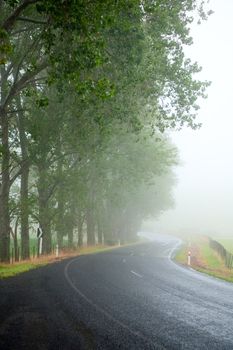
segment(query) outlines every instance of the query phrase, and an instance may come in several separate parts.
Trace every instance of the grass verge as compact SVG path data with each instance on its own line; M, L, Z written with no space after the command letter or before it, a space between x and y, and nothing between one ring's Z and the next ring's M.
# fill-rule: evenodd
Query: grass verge
M118 246L111 246L98 245L94 246L88 247L83 247L79 249L71 251L65 251L60 253L58 258L55 257L55 255L42 256L42 257L29 260L21 262L17 262L12 264L0 264L0 279L14 276L24 272L52 263L66 259L72 257L83 255L98 253L118 248Z
M191 256L191 267L199 271L210 275L219 278L223 279L230 282L233 282L233 270L226 267L224 262L220 256L213 249L209 247L209 242L208 237L202 236L192 236L185 240L184 239L184 243L180 249L175 256L174 260L183 265L188 266L188 253L190 250Z
M218 237L214 238L214 239L224 246L225 249L232 254L233 254L233 239L231 238L227 238Z

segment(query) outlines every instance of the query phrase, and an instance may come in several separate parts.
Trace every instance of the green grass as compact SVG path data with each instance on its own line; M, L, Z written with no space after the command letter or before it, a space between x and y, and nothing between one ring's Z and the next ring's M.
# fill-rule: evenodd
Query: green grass
M230 282L232 283L233 281L233 275L228 275L227 273L227 275L220 271L213 271L198 267L195 267L196 270L200 272L204 273L213 277L221 279L225 281Z
M223 266L223 262L222 260L213 249L210 248L207 238L198 236L197 237L193 237L193 239L188 241L192 243L190 247L188 247L188 242L184 243L180 249L177 253L175 257L175 260L183 264L187 264L188 251L190 250L191 252L191 257L192 255L191 261L197 265L200 264L200 266L207 267L213 269L217 269L222 267Z
M182 245L178 251L177 252L176 257L175 255L175 260L180 263L185 264L187 260L187 249L186 245Z
M33 257L33 253L37 254L38 243L38 239L35 237L30 237L29 244L30 257ZM12 258L12 250L14 247L14 243L12 239L11 238L10 245L10 252ZM20 250L20 255L21 253L21 240L19 237L18 242L18 246ZM57 240L53 239L52 244L53 251L55 249L56 241ZM68 241L64 240L64 247L68 246ZM13 253L14 255L14 252Z
M205 265L212 269L218 269L222 267L223 263L221 259L216 253L213 249L210 248L208 243L203 243L205 244L200 244L200 254L203 258L205 262Z
M45 265L45 263L35 264L28 262L24 262L26 263L18 263L14 265L0 265L0 278L2 278L11 277L24 272L37 268L37 267Z
M233 254L233 238L216 238L217 241L222 244L227 251Z
M185 242L184 244L177 253L175 257L175 261L184 265L187 265L187 260L188 250L192 251L191 252L191 267L195 269L200 272L205 273L211 276L219 278L225 280L229 282L233 282L233 270L228 269L225 265L224 261L221 258L216 252L216 251L210 248L207 237L201 236L195 236L190 240L191 244L191 247L188 246L188 242ZM229 239L230 240L219 240L215 238L217 240L222 244L225 242L225 247L229 249L230 244L228 243L233 243L233 240Z

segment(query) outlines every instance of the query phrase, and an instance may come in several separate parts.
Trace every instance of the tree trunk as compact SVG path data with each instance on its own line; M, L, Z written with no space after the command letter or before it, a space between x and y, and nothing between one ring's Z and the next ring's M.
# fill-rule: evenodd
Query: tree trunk
M93 211L92 208L88 207L87 210L86 216L87 232L87 245L95 245L95 227L93 215Z
M43 235L42 253L45 254L50 254L52 250L52 246L51 229L51 222L50 217L48 213L49 208L48 207L48 203L44 203L46 202L44 201L42 196L42 199L39 193L39 220Z
M52 241L51 228L51 224L50 219L49 221L47 217L46 216L44 222L42 222L42 226L43 236L42 253L45 254L51 254L52 250Z
M57 217L56 229L57 233L57 242L60 250L61 249L63 248L63 238L65 234L64 229L64 212L65 210L64 205L64 201L62 196L61 189L59 189L58 198L58 205L57 212L58 210Z
M57 242L59 249L62 249L63 247L63 235L60 230L58 231L57 232Z
M63 164L62 157L60 157L59 156L58 162L58 166L57 170L58 176L60 182L60 186L58 187L57 196L57 200L58 204L57 211L56 228L57 234L57 242L60 250L61 249L63 248L63 238L65 235L65 222L64 224L65 216L65 209L64 192L63 185L61 180L63 175ZM61 156L61 142L60 142L57 148L57 155Z
M83 219L81 213L78 213L78 246L81 247L83 246Z
M73 227L70 227L68 230L68 246L70 249L73 248Z
M20 205L21 227L21 255L23 260L30 258L30 254L29 231L29 218L28 195L29 170L30 163L29 165L27 143L27 139L25 131L24 115L22 111L21 113L22 107L20 97L17 97L17 109L19 110L18 115L18 120L17 118L18 123L19 135L21 151L22 161L21 177L20 194Z
M18 216L15 223L14 232L12 228L11 231L14 243L14 252L15 262L18 262L19 260L19 256L18 252L19 254L18 245L18 226L19 218ZM12 259L13 261L13 256Z
M28 163L23 165L21 176L21 186L20 190L21 202L20 204L21 208L21 249L22 259L26 259L30 258L29 229L29 218L28 197L28 189L29 169L29 165Z
M0 261L5 262L10 262L10 226L9 203L10 179L9 167L10 169L10 162L9 139L8 141L9 136L8 121L6 112L1 109L0 112L0 120L2 139L1 138L2 156L2 178L0 198L0 215L1 219L0 220Z
M98 240L98 244L102 245L103 241L103 233L102 226L99 219L98 218L97 226Z
M51 224L51 218L49 205L48 190L48 183L46 187L46 171L45 167L40 166L38 169L39 171L38 189L39 201L39 221L43 234L43 239L42 250L43 254L50 254L52 250Z

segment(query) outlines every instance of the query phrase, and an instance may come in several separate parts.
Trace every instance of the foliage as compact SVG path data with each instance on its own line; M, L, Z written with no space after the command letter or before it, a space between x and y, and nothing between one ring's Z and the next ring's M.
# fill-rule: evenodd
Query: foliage
M171 167L177 163L177 154L165 132L168 128L179 128L185 125L195 128L199 126L195 121L198 108L198 98L204 97L207 84L194 78L201 68L184 56L184 46L192 43L189 28L197 13L200 20L209 17L202 1L195 0L123 1L108 0L104 1L6 0L0 2L0 75L1 79L0 116L2 134L0 148L2 173L0 181L0 260L9 261L9 228L19 219L24 258L29 257L29 224L41 226L44 233L44 254L51 251L52 237L56 232L58 243L62 245L63 238L68 235L69 246L73 245L77 234L79 242L83 243L83 231L87 232L87 240L93 244L98 231L98 240L133 240L143 218L157 215L172 205L171 189L175 182ZM15 187L18 192L14 197Z

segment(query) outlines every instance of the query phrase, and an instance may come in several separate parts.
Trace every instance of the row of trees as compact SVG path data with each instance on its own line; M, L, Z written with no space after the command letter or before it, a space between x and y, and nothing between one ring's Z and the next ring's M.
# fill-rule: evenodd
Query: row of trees
M52 235L56 234L58 244L62 247L63 237L68 236L69 246L73 245L74 232L78 234L78 244L82 246L85 227L88 244L95 244L97 237L99 243L133 239L143 219L151 215L156 215L171 204L170 190L174 182L171 168L177 161L176 150L171 145L164 132L168 128L181 127L185 124L193 128L198 127L195 121L198 97L203 97L207 83L194 79L194 75L201 69L184 56L183 45L190 44L189 27L197 10L201 18L206 18L203 1L187 0L129 1L37 0L0 0L0 168L0 260L6 262L10 261L10 235L16 238L18 227L21 235L21 251L23 260L29 257L30 226L39 223L44 235L43 253L50 253L52 248Z

